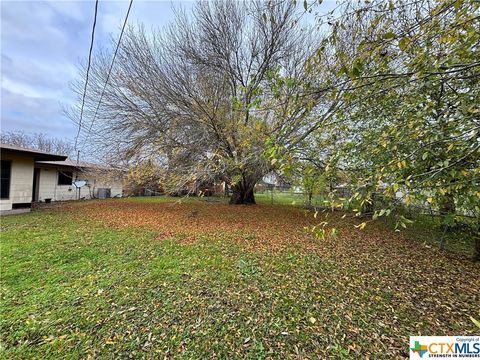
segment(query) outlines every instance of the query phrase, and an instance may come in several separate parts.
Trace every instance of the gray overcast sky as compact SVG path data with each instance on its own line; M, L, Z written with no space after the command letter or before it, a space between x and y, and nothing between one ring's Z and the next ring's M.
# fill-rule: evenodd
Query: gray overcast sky
M1 1L1 123L2 131L15 130L23 130L27 132L44 132L50 135L71 140L75 135L76 127L62 114L62 105L73 102L73 95L68 84L77 77L77 65L87 58L90 41L90 35L94 12L94 1ZM99 1L95 41L95 47L108 43L110 34L118 34L128 7L128 1ZM163 26L173 17L172 6L177 7L181 3L169 1L134 1L129 18L129 24L142 22L149 26ZM189 7L192 2L183 2L184 6Z
M76 78L78 64L86 59L90 43L90 35L94 13L94 1L7 1L1 0L1 131L22 130L26 132L42 132L72 141L76 132L76 126L62 114L62 106L73 102L74 98L69 86L70 82ZM168 23L173 17L173 8L180 6L189 7L194 3L187 1L180 2L167 0L148 1L134 0L129 18L129 24L145 23L147 27L160 27ZM110 34L118 34L128 7L128 1L116 1L100 0L99 4L94 46L98 47L108 43ZM332 10L335 1L331 0L322 4L322 10Z

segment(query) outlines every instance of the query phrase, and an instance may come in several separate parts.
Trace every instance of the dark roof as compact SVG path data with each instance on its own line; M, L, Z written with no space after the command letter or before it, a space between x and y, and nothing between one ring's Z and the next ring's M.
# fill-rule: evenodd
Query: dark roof
M0 143L0 151L3 153L19 153L32 156L35 161L53 161L58 160L62 161L68 158L66 155L53 154L48 152L38 150L30 149L8 144Z
M91 169L110 169L110 168L97 164L90 163L82 161L77 161L69 159L67 159L63 161L37 161L38 164L50 165L64 167L88 168Z

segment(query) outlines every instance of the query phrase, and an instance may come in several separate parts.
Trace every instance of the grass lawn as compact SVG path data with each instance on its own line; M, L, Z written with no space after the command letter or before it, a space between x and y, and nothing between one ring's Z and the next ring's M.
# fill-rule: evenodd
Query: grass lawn
M304 229L321 221L297 207L263 203L255 206L230 206L218 201L179 200L151 198L79 202L25 214L2 218L1 245L1 356L8 359L27 358L196 358L386 358L408 357L409 335L470 335L478 332L468 316L480 317L479 265L461 257L440 252L433 247L390 230L380 223L373 223L361 231L354 227L360 220L333 213L326 220L339 231L337 238L317 239Z
M256 201L259 203L271 204L276 205L304 205L306 202L306 196L300 193L286 192L282 192L274 191L273 193L269 191L264 192L255 194ZM312 198L312 206L323 206L325 205L323 196L318 195L314 195Z

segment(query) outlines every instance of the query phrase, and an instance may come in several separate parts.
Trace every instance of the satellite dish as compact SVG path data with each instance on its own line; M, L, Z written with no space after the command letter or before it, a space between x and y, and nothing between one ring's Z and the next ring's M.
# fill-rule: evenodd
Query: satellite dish
M76 188L80 188L86 185L88 183L84 180L77 180L73 182L73 184Z

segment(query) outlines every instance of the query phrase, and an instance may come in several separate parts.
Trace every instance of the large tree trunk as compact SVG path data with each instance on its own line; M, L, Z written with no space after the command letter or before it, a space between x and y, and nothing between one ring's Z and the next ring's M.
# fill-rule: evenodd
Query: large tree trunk
M230 199L230 204L255 204L254 191L255 182L247 183L241 182L231 187L233 192Z

